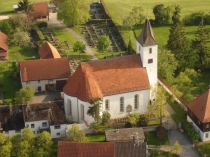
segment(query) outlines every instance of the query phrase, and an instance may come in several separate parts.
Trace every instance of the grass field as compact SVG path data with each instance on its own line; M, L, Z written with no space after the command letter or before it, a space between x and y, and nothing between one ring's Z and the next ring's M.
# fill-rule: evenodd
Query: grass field
M145 18L148 11L148 16L150 19L154 18L153 11L154 6L158 4L164 4L164 6L173 5L180 5L182 9L181 11L181 15L182 17L196 11L202 11L206 13L209 13L210 9L209 10L210 1L208 0L184 0L149 0L145 1L127 0L104 0L105 3L110 13L113 20L116 24L121 25L122 23L122 19L125 18L132 9L133 7L138 6L142 6L143 9L144 7L144 12L145 16Z
M93 134L89 134L87 135L86 136L86 141L89 142L104 142L105 140L105 135L99 135L95 134L91 135Z
M145 143L146 141L148 145L169 145L169 141L167 135L165 138L161 139L157 138L156 132L155 131L151 131L150 133L149 131L147 135L145 135Z
M17 4L19 1L20 0L1 0L0 9L0 15L5 15L13 13L13 5ZM37 2L44 1L42 0L31 0L31 2ZM48 0L44 0L45 1L50 1Z

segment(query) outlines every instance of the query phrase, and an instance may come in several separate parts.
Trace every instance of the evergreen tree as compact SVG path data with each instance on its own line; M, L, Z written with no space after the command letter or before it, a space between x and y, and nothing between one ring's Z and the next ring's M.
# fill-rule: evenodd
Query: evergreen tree
M210 37L210 33L208 29L206 28L205 27L203 23L203 20L202 20L199 25L198 29L195 34L195 38L192 42L192 48L194 48L196 52L197 56L198 54L199 62L198 60L199 64L198 63L199 67L199 68L203 69L204 68L209 68L210 66L210 54L209 47L207 45L208 40L209 42Z
M92 116L97 123L99 123L100 119L101 121L100 112L100 106L102 103L101 98L94 98L90 99L90 102L89 102L91 105L88 110L87 113L88 115Z
M26 15L27 14L32 11L34 10L33 5L29 0L23 0L18 2L18 6L19 10L20 10L23 11L21 10L25 11Z
M172 21L173 23L169 31L170 31L169 39L167 43L167 48L173 53L175 57L179 62L179 70L182 70L188 67L188 63L190 55L189 53L189 49L186 38L185 34L184 25L181 21L180 16L181 9L179 6L175 6L175 10L172 17Z
M129 41L127 50L128 54L132 54L132 43L130 39Z

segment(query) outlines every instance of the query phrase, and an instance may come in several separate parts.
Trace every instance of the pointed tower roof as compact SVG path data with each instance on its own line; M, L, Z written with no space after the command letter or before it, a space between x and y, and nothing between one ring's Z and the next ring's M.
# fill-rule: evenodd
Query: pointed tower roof
M146 18L143 29L141 33L137 38L137 41L143 46L148 46L157 45L157 42L154 36L151 25L148 18Z
M210 89L208 89L208 90L193 101L187 105L188 107L194 114L202 123L210 122Z

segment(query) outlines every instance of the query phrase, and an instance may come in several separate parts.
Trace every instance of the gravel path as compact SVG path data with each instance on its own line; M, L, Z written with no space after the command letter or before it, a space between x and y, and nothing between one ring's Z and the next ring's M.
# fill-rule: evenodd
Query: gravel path
M82 36L72 29L65 26L64 24L57 20L57 13L50 13L50 17L48 22L47 20L48 24L48 26L57 27L62 28L74 36L75 36L76 39L81 40L86 44L86 48L85 52L91 56L92 60L96 60L98 59L95 55L91 48L88 45L84 37Z

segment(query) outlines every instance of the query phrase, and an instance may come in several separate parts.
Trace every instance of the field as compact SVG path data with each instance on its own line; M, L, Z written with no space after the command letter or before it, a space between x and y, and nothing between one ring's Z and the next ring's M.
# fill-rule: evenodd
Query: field
M145 1L127 0L104 0L105 3L110 13L113 20L116 24L121 25L122 23L122 19L125 18L135 5L136 6L140 6L145 9L144 10L145 18L147 14L148 11L148 16L151 20L152 19L154 18L153 11L153 7L158 4L164 4L164 6L173 5L180 5L182 9L181 11L181 15L182 17L196 11L202 11L206 13L209 13L210 10L209 9L210 1L208 0L201 0L203 1L197 0L192 0L194 1L188 0L164 0L150 0Z

